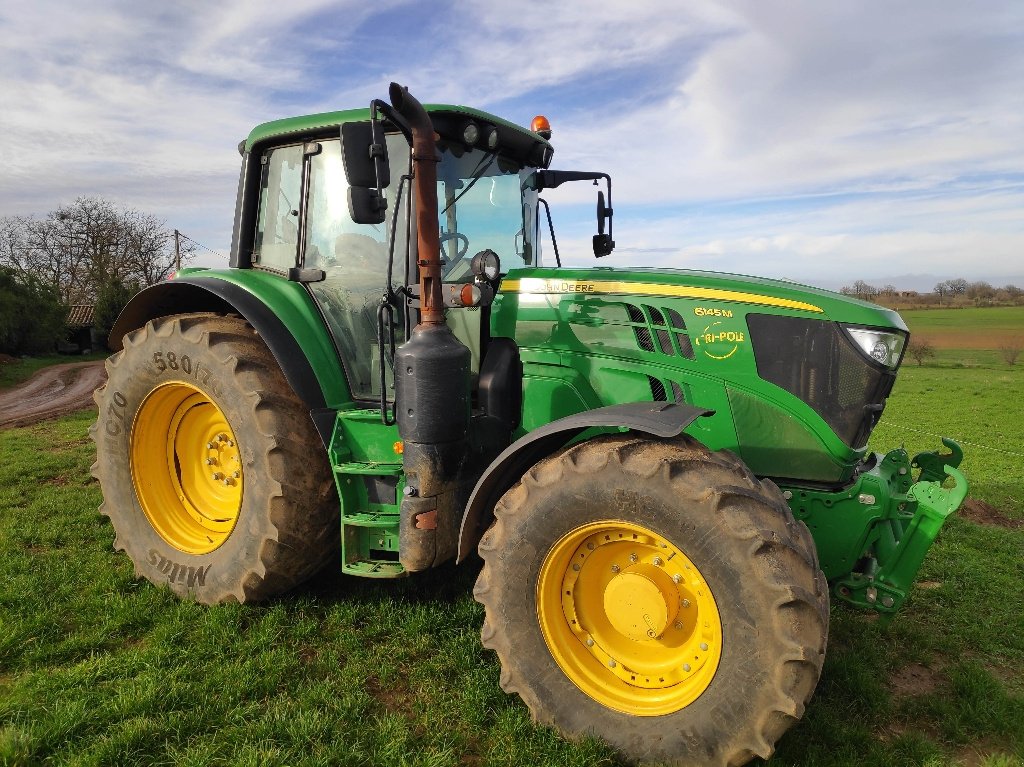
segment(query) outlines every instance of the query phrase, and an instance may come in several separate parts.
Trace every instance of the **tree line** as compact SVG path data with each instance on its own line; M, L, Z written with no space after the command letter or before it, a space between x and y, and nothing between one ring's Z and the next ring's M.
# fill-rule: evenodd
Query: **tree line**
M174 232L155 216L96 197L82 197L43 216L0 216L0 353L19 354L52 351L65 337L68 306L87 303L94 306L94 327L104 338L120 310L135 292L168 277L175 268ZM194 255L190 243L180 254L182 264Z
M999 302L1018 302L1024 295L1024 290L1012 284L996 287L985 281L977 281L971 282L963 278L956 278L938 282L934 287L932 293L940 304L944 298L971 300L980 305ZM900 297L907 298L918 295L915 291L900 291L890 284L880 288L872 285L863 280L858 280L849 286L845 286L840 289L840 293L867 300L872 300L889 297Z

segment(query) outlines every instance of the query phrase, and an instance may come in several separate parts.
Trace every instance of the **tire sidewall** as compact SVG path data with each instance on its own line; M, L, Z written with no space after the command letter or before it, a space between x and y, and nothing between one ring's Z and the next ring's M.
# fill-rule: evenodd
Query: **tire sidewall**
M501 575L493 580L508 587L501 604L509 606L502 621L513 621L517 647L515 656L539 670L523 671L539 701L574 701L574 705L547 706L555 712L552 722L568 733L597 735L628 754L669 755L706 753L721 741L721 734L755 721L763 704L759 691L768 687L767 680L782 649L756 628L772 621L772 602L756 589L764 581L755 573L750 542L735 539L722 525L712 496L679 497L679 483L672 484L673 493L663 483L650 483L638 491L635 477L609 467L593 478L585 497L563 483L530 488L531 507L548 509L546 514L532 514L515 527L507 547L495 555ZM666 538L695 564L712 592L721 617L724 642L718 668L708 688L691 705L670 714L638 717L605 707L577 688L556 663L539 628L536 587L543 564L554 543L570 532L589 523L618 521L642 526Z
M215 602L221 594L238 592L241 574L260 570L258 546L266 537L269 518L258 509L260 500L271 496L264 438L255 427L251 400L232 373L233 361L218 358L209 345L207 333L182 334L178 322L171 321L169 334L163 324L159 333L151 322L139 343L125 346L122 358L108 370L109 377L100 405L97 424L97 455L106 508L116 533L115 547L123 549L135 563L136 572L157 584L165 584L177 594ZM241 504L235 526L220 547L201 555L185 553L167 543L153 527L138 501L131 473L131 433L140 406L157 386L177 381L201 390L224 414L239 444L244 482Z

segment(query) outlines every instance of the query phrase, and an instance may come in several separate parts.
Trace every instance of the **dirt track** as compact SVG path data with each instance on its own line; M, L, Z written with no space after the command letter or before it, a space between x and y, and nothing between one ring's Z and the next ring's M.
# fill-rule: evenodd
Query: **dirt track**
M0 428L23 426L89 408L94 405L91 392L106 379L103 361L63 364L45 368L37 372L27 381L13 388L0 391Z

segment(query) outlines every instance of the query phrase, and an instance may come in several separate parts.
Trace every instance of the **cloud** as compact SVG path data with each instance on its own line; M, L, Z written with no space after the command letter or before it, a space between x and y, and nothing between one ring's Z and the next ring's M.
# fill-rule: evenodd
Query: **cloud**
M677 2L649 0L618 4L524 2L514 6L456 0L434 4L322 0L157 4L102 0L85 5L48 0L0 9L0 84L6 103L0 114L0 214L44 212L81 194L100 194L157 214L206 244L227 250L238 162L234 147L257 122L281 116L357 106L384 95L390 79L406 83L425 101L471 103L526 125L537 112L547 113L555 127L556 166L609 170L614 175L618 250L610 262L721 266L725 257L749 270L787 275L813 267L824 274L900 261L900 271L933 271L963 263L993 273L1012 271L1021 254L1024 108L1024 6L1007 1L976 8L948 0L883 4L855 2ZM593 188L579 184L552 195L564 250L585 257L593 222Z

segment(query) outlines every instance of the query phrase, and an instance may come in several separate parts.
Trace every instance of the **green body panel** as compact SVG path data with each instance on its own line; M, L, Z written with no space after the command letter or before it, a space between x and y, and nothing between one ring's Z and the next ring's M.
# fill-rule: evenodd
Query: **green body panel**
M353 407L348 385L333 342L321 316L308 292L303 285L257 269L211 269L189 268L178 271L178 276L199 275L206 278L223 280L247 291L269 307L292 333L306 356L320 385L326 404L332 408Z
M698 419L686 431L711 449L728 449L738 453L757 475L777 478L798 519L804 520L814 536L822 568L840 599L884 613L894 612L903 603L924 557L946 517L962 503L967 484L956 469L962 455L956 444L944 440L952 454L924 454L910 461L903 450L872 456L846 445L808 404L758 375L745 318L752 313L806 317L854 325L907 330L900 317L891 310L811 287L745 276L675 270L515 269L506 276L492 312L492 334L514 338L520 346L524 367L523 433L561 416L600 406L650 399L678 399L715 411L715 415ZM956 481L951 491L940 486L948 476ZM911 469L921 467L919 482L913 484Z
M668 270L559 269L531 268L514 270L506 276L492 311L492 334L514 338L523 350L525 399L523 432L549 421L553 412L565 415L594 407L655 398L678 399L717 411L713 417L699 419L689 432L713 449L734 449L758 475L838 483L848 480L865 451L847 446L809 405L787 391L759 377L747 333L747 313L794 315L867 326L906 329L896 312L818 289L779 281L722 274ZM644 349L638 342L638 332L645 334L652 349Z

